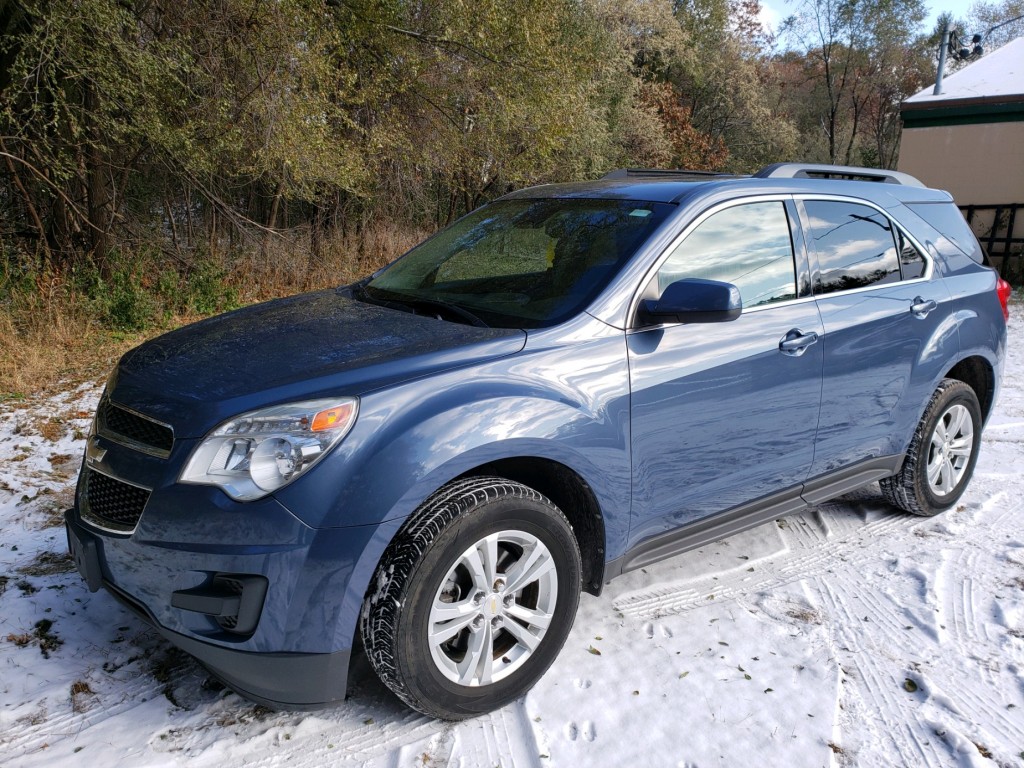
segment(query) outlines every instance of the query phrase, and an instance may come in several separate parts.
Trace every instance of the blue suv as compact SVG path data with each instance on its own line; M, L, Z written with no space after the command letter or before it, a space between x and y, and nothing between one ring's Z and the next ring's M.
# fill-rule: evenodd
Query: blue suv
M950 197L903 174L859 168L780 164L748 177L679 172L617 171L597 182L526 188L479 208L361 283L251 306L168 333L126 354L109 377L88 442L74 508L66 513L69 547L90 590L104 588L237 691L257 701L293 709L344 699L351 655L361 648L384 683L407 704L434 717L460 719L494 709L524 694L551 664L570 631L581 590L598 595L607 579L877 481L889 503L912 514L933 515L954 505L970 479L1003 369L1009 287L992 268Z

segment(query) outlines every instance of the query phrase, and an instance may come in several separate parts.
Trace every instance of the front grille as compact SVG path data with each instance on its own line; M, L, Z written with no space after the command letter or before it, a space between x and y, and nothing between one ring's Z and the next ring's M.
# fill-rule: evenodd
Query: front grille
M173 433L170 427L128 410L111 402L108 398L104 398L98 409L98 424L100 432L110 438L147 452L164 457L168 456L173 444Z
M84 480L84 503L80 506L83 519L100 527L117 532L130 533L136 527L150 495L150 491L115 479L87 468Z

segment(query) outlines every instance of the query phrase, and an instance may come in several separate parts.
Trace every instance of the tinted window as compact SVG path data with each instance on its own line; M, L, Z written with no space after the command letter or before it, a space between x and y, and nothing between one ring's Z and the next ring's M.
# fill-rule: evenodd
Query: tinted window
M933 228L950 240L964 253L979 263L983 262L984 256L970 227L962 214L955 204L951 203L911 203L906 206L923 219Z
M820 272L817 293L826 293L900 281L901 274L891 224L887 218L868 206L834 201L806 201L805 206L809 219L812 240L817 254Z
M924 276L926 265L924 258L916 248L903 234L897 230L897 234L900 245L900 258L902 274L904 280L908 280L918 278Z
M366 300L417 309L425 302L453 305L496 327L543 327L563 321L582 310L610 280L675 207L667 204L622 200L576 199L524 199L497 202L478 209L392 263L367 284L361 296Z
M792 243L784 202L774 201L739 205L717 212L698 225L673 252L659 270L658 277L659 294L671 283L684 278L702 278L732 283L739 288L744 308L797 297Z

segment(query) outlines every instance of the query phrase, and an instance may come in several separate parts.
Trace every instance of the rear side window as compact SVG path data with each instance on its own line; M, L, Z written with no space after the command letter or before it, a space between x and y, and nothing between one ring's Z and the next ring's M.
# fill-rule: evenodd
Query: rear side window
M970 227L955 204L951 203L909 203L905 205L932 227L951 241L966 255L970 257L978 263L983 263L983 252L977 246L977 241Z
M868 206L838 201L805 201L809 221L811 238L817 253L820 274L815 293L822 294L900 281L901 271L891 224L885 216Z

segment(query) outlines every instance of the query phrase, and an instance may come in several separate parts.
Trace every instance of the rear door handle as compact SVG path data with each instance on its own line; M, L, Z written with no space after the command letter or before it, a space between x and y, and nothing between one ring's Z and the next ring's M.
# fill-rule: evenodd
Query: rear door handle
M923 319L932 311L937 307L936 301L930 299L926 300L919 296L913 300L913 302L910 307L910 311L915 317Z
M803 333L798 329L793 329L787 333L779 343L779 350L785 354L792 356L800 356L805 352L807 347L817 342L819 337L816 332Z

